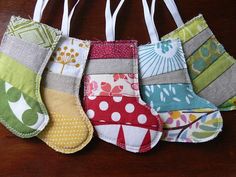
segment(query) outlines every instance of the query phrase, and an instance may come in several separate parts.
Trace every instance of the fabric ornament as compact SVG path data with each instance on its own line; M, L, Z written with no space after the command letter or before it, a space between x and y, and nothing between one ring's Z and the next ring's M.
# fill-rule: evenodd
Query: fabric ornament
M6 31L3 37L0 49L0 120L2 124L14 134L22 138L30 138L35 136L43 130L49 121L48 114L40 94L40 84L43 71L51 55L61 36L61 32L53 28L41 23L19 17L12 16Z
M124 1L122 0L115 11L113 16L111 18L110 5L110 1L107 0L106 9L106 29L107 42L92 42L87 67L86 69L84 99L84 108L94 127L99 138L107 142L118 146L130 152L146 152L153 148L159 141L162 134L162 123L157 112L156 112L145 104L140 97L138 76L137 49L137 41L115 41L115 19L120 7Z

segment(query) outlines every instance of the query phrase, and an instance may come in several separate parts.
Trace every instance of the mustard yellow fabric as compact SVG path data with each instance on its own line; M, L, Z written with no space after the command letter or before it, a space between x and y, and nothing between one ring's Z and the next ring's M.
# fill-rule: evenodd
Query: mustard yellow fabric
M67 93L62 92L47 88L42 88L42 96L47 108L49 113L50 121L48 125L44 130L44 131L37 136L49 146L55 150L59 152L68 154L69 153L73 153L79 151L89 143L92 137L93 133L93 128L89 120L86 116L77 97Z

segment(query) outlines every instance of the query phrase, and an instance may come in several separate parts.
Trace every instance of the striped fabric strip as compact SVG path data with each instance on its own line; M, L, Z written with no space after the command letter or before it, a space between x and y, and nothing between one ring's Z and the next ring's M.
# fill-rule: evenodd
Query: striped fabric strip
M208 28L208 26L202 15L200 13L200 15L194 18L188 22L183 26L164 36L162 39L175 38L181 38L181 41L184 43L188 41L200 33L204 30Z
M185 57L187 58L193 54L198 48L199 50L199 46L203 45L206 41L208 41L209 38L213 36L213 35L212 31L208 28L207 28L201 32L197 35L184 44L183 47L185 53Z
M225 50L221 44L219 44L219 43L214 36L207 40L202 46L196 50L194 54L187 59L187 64L189 68L189 74L192 80L193 79L194 79L204 71L216 61L218 60L218 58L222 56L225 52Z
M45 58L47 58L48 54L51 51L48 49L46 49L39 46L35 44L30 43L23 40L14 36L12 36L5 34L7 35L4 35L1 46L0 51L13 58L18 62L32 70L36 73L38 73L41 67L45 61Z
M159 75L146 78L143 78L141 82L142 85L148 85L161 84L184 83L191 83L190 78L185 76L189 74L188 73L187 69L183 69L183 70L174 71L167 73L161 74Z
M138 73L137 65L133 59L99 59L95 60L89 60L87 66L86 70L86 74L103 74L122 73Z
M221 111L235 110L236 108L236 96L233 97L229 99L219 106Z
M236 80L233 79L234 75L235 72L236 74L236 64L234 64L221 75L213 82L200 92L199 93L200 97L202 94L208 100L214 103L218 106L224 103L225 100L228 100L235 96L236 90Z
M198 93L208 86L211 83L228 69L235 63L235 60L230 56L226 53L223 55L215 62L206 70L200 74L197 78L193 80L194 89L196 93Z
M73 95L75 93L75 89L78 89L79 87L79 85L75 83L81 83L77 81L82 79L81 78L77 78L69 76L59 74L50 72L45 72L44 74L44 78L43 83L44 87L51 89L53 89L64 92L69 93ZM71 87L68 87L69 86Z
M9 56L1 52L0 53L0 59L1 57L0 64L0 79L1 79L10 83L15 87L23 92L36 100L38 100L38 99L35 94L35 85L31 83L34 83L36 79L36 77L40 77L41 76L37 76L37 74L23 65L19 63ZM16 76L17 77L12 77L12 74Z

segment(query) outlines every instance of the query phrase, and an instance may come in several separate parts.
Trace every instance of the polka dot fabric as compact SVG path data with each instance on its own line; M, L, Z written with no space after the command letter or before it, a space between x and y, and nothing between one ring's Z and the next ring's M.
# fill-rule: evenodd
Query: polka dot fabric
M107 142L118 146L130 152L146 152L153 148L159 141L162 134L162 123L157 112L151 109L141 100L138 85L138 80L137 67L134 66L133 70L128 73L97 74L93 73L85 76L85 85L84 108L96 131L97 136L101 139ZM98 60L113 59L117 60L121 59L134 60L137 65L137 46L136 41L116 41L114 42L96 42L92 43L88 64L89 66L91 60ZM107 90L111 90L111 92L104 94L104 84L109 85L105 87ZM130 78L132 78L132 82L130 82Z
M145 111L147 110L142 107L147 105L141 101L143 100L138 100L138 98L132 97L114 97L111 99L108 97L101 97L97 96L99 97L87 97L86 99L87 104L89 101L89 109L87 110L87 114L89 118L89 119L93 121L94 125L107 124L111 124L109 123L116 124L123 124L125 121L125 125L131 125L138 126L144 128L151 129L155 131L157 126L158 126L156 116L159 114L153 110L149 111ZM117 110L117 106L121 107L119 108L121 109ZM104 116L104 112L106 112L107 116Z

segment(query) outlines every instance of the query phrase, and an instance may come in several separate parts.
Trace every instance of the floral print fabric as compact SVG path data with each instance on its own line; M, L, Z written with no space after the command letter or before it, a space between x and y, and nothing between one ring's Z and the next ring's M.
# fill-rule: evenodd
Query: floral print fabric
M178 141L179 142L185 142L189 143L194 142L201 142L208 141L214 138L219 134L215 133L218 132L222 126L222 121L221 116L219 111L213 111L209 110L206 114L206 110L195 110L191 111L187 110L183 110L181 111L177 111L162 113L160 113L162 119L164 123L164 129L167 131L164 131L162 139L166 141L174 142Z
M90 46L90 42L88 41L84 41L77 39L73 38L69 38L63 37L59 42L56 49L53 54L49 63L47 67L50 73L51 72L64 75L76 77L82 76L83 70L85 66L84 66L86 62Z
M85 94L88 96L123 96L121 95L128 96L139 96L139 95L138 74L108 74L104 75L87 75L85 78Z

